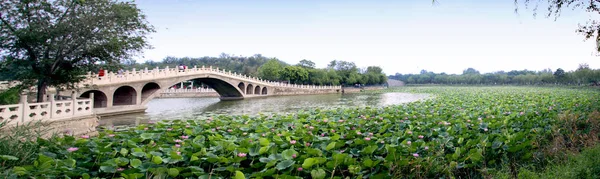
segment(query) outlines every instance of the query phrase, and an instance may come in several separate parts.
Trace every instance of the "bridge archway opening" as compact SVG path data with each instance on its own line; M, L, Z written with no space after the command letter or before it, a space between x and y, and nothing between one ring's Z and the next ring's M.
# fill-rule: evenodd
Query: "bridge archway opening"
M239 87L240 91L245 92L245 88L246 90L245 85L243 82L241 82L238 84L238 89Z
M254 92L254 94L260 95L261 93L261 87L260 86L256 86Z
M141 93L142 97L142 101L145 101L149 97L155 93L159 90L160 90L160 86L156 83L152 82L145 84L142 89Z
M261 95L262 94L263 95L267 95L268 94L267 87L263 87Z
M134 105L136 104L137 94L136 90L133 87L129 86L122 86L116 89L113 95L113 106L126 105Z
M94 103L94 108L106 108L107 106L107 102L108 102L106 94L104 92L97 90L89 90L91 91L87 91L81 94L80 97L85 98L89 98L90 96L90 94L94 94L94 98L93 105Z
M246 94L253 94L254 86L252 84L249 84L247 85Z
M203 84L214 90L220 95L222 101L223 100L232 100L243 99L243 92L245 92L245 84L242 82L238 84L236 89L235 83L232 84L228 82L221 79L209 77L199 77L201 78L184 79L180 79L181 81L185 81L194 80L196 85L197 84ZM163 86L165 85L170 86L167 84L162 84ZM180 82L178 82L174 84L178 84Z

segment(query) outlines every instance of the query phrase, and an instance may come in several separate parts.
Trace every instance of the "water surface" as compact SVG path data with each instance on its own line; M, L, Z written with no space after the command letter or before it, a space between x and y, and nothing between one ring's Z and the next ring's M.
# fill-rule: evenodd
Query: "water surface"
M135 125L139 123L145 123L150 120L196 119L218 114L241 115L255 115L261 113L265 114L272 113L290 113L313 108L363 107L367 106L376 107L380 107L405 103L427 98L429 96L425 94L395 93L353 93L351 94L332 94L316 95L294 96L281 96L249 99L233 101L221 101L217 98L170 98L154 99L147 104L148 107L145 113L140 113L108 117L103 117L100 122L100 125Z

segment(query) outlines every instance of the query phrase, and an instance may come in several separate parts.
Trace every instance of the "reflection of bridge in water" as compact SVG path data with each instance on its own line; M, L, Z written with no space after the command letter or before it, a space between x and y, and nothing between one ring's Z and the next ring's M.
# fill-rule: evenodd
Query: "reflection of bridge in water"
M183 71L167 67L163 69L158 68L150 70L146 69L139 71L134 70L119 74L105 72L106 76L100 77L89 72L87 78L80 85L81 96L74 92L66 107L62 102L52 100L54 95L49 95L50 102L38 103L32 103L22 102L16 105L0 106L0 121L7 119L23 122L34 120L42 120L53 119L52 115L44 115L58 112L55 110L61 108L61 113L69 108L67 113L55 116L67 117L86 114L112 115L135 112L142 112L146 109L145 104L170 87L184 81L194 80L203 83L219 94L221 100L238 100L248 98L284 95L300 95L334 93L340 92L341 86L322 86L287 84L259 79L210 67L196 67ZM72 112L77 111L85 110L85 112Z

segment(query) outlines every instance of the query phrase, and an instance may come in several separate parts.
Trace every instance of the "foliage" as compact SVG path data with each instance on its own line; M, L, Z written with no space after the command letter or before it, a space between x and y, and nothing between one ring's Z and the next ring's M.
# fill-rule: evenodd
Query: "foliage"
M281 78L288 81L292 83L301 83L308 80L308 76L309 74L307 70L301 67L295 66L286 66L281 72Z
M21 89L20 87L12 87L14 88L10 88L4 91L0 91L0 105L16 104L19 102Z
M155 124L143 124L124 131L105 130L97 137L63 137L41 142L43 146L35 164L16 167L7 172L19 177L36 178L58 177L62 178L113 177L136 178L153 176L179 178L193 177L208 178L292 178L296 176L304 178L346 177L355 178L479 178L490 175L486 171L512 166L543 165L545 154L539 149L550 142L550 137L562 129L559 117L566 112L583 116L600 107L598 92L593 90L553 88L493 87L470 88L461 87L422 87L387 90L396 91L434 94L435 98L403 105L380 108L348 108L333 110L316 109L292 114L265 116L215 116L204 120L162 121ZM585 127L588 123L576 123Z
M70 88L80 81L87 72L98 67L97 63L119 64L120 59L127 59L148 46L145 36L153 31L153 27L149 25L141 11L133 2L110 0L57 0L53 1L47 0L26 1L12 0L0 1L0 36L1 72L12 74L2 76L17 80L29 86L37 83L38 95L38 101L42 101L47 87L50 86Z
M274 81L278 80L280 79L282 74L282 70L285 65L279 61L274 59L271 59L266 63L262 65L258 68L258 76L263 79Z
M554 73L552 70L548 69L541 71L519 70L514 70L507 72L503 71L481 74L476 70L472 68L467 69L460 75L453 74L437 73L422 70L420 74L404 74L396 73L395 75L391 75L387 78L403 81L409 84L474 84L478 85L482 84L491 85L506 85L510 84L515 85L600 85L600 69L591 69L585 64L581 64L577 70L569 72L565 72L564 70L559 68Z
M27 165L33 164L33 163L37 157L41 144L34 141L41 136L44 132L41 128L41 123L38 122L34 123L29 123L25 125L16 126L9 129L0 120L0 171L4 171L14 167L14 166ZM2 176L2 172L0 172L0 176Z

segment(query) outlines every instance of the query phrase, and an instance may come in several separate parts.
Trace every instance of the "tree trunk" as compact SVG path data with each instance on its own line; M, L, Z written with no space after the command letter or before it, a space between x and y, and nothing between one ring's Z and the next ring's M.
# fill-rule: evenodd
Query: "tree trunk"
M43 102L46 92L47 87L47 83L46 81L42 79L38 79L37 90L37 102Z

